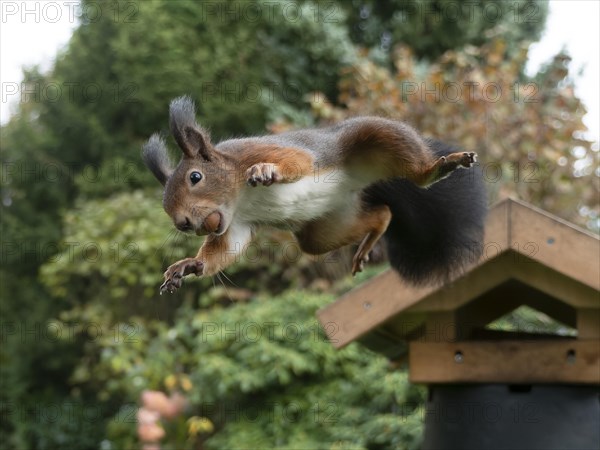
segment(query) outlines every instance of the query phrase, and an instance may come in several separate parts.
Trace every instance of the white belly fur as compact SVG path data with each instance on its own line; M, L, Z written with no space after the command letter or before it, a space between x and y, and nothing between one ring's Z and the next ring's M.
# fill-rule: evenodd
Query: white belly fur
M358 180L353 179L344 172L338 171L326 174L312 175L303 178L293 183L281 183L268 186L246 187L240 197L235 216L236 220L247 223L280 224L292 224L316 219L331 214L342 213L346 210L355 210L357 206L358 194L365 185Z

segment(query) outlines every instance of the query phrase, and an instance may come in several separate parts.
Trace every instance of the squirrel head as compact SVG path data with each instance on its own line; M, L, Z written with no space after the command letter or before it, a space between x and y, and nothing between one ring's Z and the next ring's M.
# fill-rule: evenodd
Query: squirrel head
M229 156L216 150L211 142L207 131L196 123L194 102L188 97L179 97L170 103L170 129L184 156L174 170L169 159L165 142L158 134L154 134L144 146L142 156L146 165L165 188L163 200L163 207L179 230L194 232L198 235L213 233L218 235L224 233L231 223L238 186L235 161Z

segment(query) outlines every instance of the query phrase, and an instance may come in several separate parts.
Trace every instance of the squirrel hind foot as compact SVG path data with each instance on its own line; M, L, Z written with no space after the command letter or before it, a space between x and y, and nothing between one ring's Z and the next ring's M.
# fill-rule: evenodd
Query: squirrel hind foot
M451 175L456 169L461 168L467 169L473 167L477 160L477 154L474 152L456 152L438 158L432 166L425 173L424 181L418 184L422 187L427 187Z

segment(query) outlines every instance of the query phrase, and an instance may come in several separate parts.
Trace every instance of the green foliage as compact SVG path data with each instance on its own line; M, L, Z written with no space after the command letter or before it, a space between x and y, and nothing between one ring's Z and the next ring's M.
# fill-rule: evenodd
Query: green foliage
M88 295L93 292L113 301L108 309L112 310L122 302L130 289L135 286L145 288L145 293L150 296L148 289L154 289L165 260L181 259L194 251L194 244L185 235L176 233L168 217L162 210L159 191L136 192L117 195L105 199L81 202L64 217L64 238L61 244L62 252L55 255L50 263L43 266L41 274L51 292L58 297L72 296L78 290L72 281L84 278Z
M331 296L289 292L277 298L263 298L231 308L218 307L203 311L182 307L172 328L161 323L147 324L136 320L136 331L127 342L102 341L100 361L90 369L96 380L104 381L108 393L124 395L127 401L135 402L143 389L165 389L165 381L171 376L191 378L191 386L184 392L190 403L185 416L205 416L216 426L216 432L200 437L207 448L369 448L373 446L418 448L422 424L420 405L423 392L408 383L406 373L392 368L386 360L354 344L341 351L334 350L315 319L316 309L334 300ZM167 446L185 443L194 436L171 429L164 442ZM121 448L123 428L112 424L108 432L115 448Z
M486 0L478 2L458 2L451 0L392 0L383 2L374 0L354 0L341 3L342 7L349 11L349 25L353 41L362 46L372 49L374 56L381 58L389 58L393 49L399 44L410 47L418 57L432 60L440 56L447 50L458 50L467 45L480 46L490 38L490 32L501 33L510 44L510 54L519 52L519 44L526 42L535 42L540 38L548 12L548 2L533 0L506 1L502 0Z
M521 306L516 309L495 320L486 327L490 329L518 332L548 334L554 334L576 336L576 330L553 319L547 315L527 306Z

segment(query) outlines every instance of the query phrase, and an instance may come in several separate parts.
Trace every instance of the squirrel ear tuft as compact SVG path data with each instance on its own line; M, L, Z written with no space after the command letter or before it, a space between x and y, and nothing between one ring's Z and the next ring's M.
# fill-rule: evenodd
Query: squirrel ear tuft
M190 126L184 128L184 134L186 142L193 154L189 155L185 149L184 152L190 156L194 157L198 156L202 157L205 161L209 162L213 160L213 152L210 142L210 140L206 132L198 127L188 127Z
M159 181L164 186L171 175L173 171L171 162L168 155L166 146L163 139L159 135L158 133L154 133L150 138L142 147L142 158L145 164Z
M172 101L170 105L170 129L177 143L180 147L185 155L191 158L200 157L207 161L213 160L212 149L208 133L199 126L195 119L195 104L189 96L183 96Z

